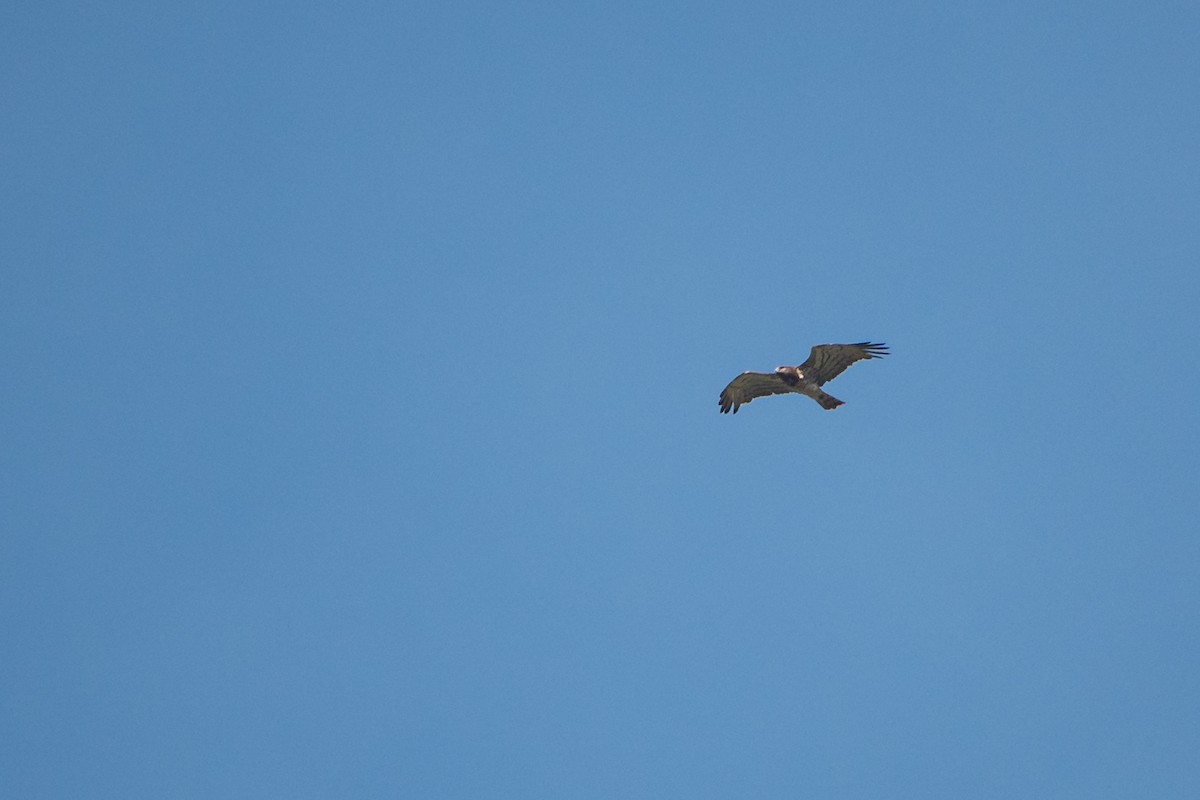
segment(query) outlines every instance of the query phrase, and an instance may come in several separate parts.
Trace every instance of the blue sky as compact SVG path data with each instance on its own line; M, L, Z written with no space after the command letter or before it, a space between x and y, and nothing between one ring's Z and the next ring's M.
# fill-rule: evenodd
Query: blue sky
M1200 790L1200 547L1194 326L1200 301L1200 10L1188 3L361 3L65 4L17 3L0 27L4 106L0 244L0 626L0 793L9 797L828 798L1195 797ZM815 342L888 341L893 356L853 367L828 388L847 404L833 413L800 396L760 399L734 417L717 414L717 393L738 372L800 362Z

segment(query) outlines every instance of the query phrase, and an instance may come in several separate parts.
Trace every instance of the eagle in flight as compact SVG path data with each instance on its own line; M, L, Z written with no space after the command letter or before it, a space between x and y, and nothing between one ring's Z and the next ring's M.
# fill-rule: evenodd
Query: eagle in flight
M799 366L780 366L772 373L744 372L729 383L721 393L719 401L721 413L736 412L741 405L759 397L777 394L798 393L812 398L825 409L831 410L845 403L821 390L822 385L832 380L857 361L881 357L888 354L887 346L881 343L861 342L853 344L824 344L813 346L807 360Z

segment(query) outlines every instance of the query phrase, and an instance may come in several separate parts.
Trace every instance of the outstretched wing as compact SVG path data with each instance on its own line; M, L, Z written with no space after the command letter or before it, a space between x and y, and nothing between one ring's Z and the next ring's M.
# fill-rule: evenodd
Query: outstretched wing
M860 360L878 358L888 354L887 346L881 343L862 342L853 344L823 344L812 347L809 358L799 367L805 376L813 380L820 386L834 379L852 364Z
M747 403L758 397L790 392L790 387L775 373L744 372L729 383L721 393L720 398L721 413L736 412L741 404Z

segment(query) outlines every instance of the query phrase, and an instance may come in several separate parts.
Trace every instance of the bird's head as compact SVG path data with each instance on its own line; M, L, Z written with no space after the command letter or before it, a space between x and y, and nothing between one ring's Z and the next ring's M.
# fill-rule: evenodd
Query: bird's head
M780 366L775 369L775 374L779 376L784 380L789 383L793 382L801 378L800 370L794 366Z

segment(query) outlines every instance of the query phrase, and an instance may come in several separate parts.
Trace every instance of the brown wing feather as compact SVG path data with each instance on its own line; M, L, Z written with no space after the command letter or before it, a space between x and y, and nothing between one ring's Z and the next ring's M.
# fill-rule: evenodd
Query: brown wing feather
M809 357L800 367L804 374L821 385L834 379L852 364L860 360L879 358L888 354L887 345L881 343L862 342L853 344L823 344L812 347Z
M776 373L744 372L729 383L721 393L719 403L721 407L721 413L737 412L739 406L756 398L775 394L788 393L791 389Z

